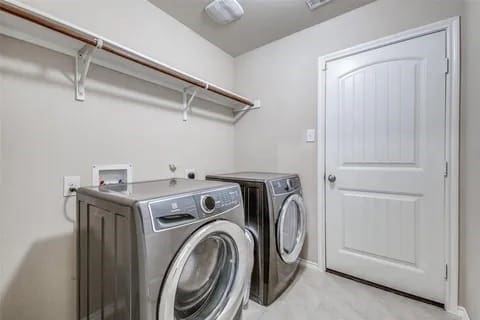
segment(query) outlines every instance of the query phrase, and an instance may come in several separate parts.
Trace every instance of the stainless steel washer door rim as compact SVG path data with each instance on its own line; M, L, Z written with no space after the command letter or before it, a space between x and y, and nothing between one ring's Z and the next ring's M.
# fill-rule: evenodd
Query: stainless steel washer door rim
M176 295L184 268L196 247L212 236L223 235L230 238L235 247L236 255L237 259L234 277L228 291L219 305L221 309L204 318L204 320L232 320L241 306L248 270L248 261L249 249L247 240L243 229L234 223L222 220L218 220L202 227L191 236L177 254L169 269L169 271L165 279L158 306L158 320L176 320L175 309Z
M279 217L277 228L277 239L278 249L282 260L286 263L292 263L296 262L300 255L304 242L306 234L306 214L303 199L299 194L293 194L287 198L282 207ZM292 213L293 209L296 214L292 218Z

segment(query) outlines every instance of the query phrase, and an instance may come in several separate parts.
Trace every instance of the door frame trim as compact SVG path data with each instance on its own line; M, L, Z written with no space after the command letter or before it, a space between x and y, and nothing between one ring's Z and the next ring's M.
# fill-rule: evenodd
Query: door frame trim
M317 132L318 136L317 145L317 192L318 200L317 204L318 222L318 251L319 267L322 271L326 271L326 233L325 192L326 188L325 177L325 158L326 134L325 129L326 113L326 68L328 63L343 58L360 53L438 32L445 31L446 35L446 52L449 63L449 69L446 75L446 135L445 140L446 160L448 164L448 177L446 177L445 194L445 262L448 266L448 278L446 282L445 310L458 315L458 280L459 258L459 170L460 124L460 17L457 16L421 27L409 30L332 53L319 58L317 122Z

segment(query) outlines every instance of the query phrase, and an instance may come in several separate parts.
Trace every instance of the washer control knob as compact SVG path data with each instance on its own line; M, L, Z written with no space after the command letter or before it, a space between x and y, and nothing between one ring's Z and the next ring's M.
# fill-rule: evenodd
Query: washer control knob
M215 209L216 203L215 199L211 196L210 195L206 195L201 198L201 204L202 210L206 213L212 213Z

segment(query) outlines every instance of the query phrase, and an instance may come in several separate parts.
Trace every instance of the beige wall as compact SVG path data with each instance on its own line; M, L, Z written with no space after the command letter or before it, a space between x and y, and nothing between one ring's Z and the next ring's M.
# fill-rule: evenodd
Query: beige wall
M73 58L5 37L0 36L0 289L0 320L23 319L74 319L74 244L72 219L75 215L74 198L63 201L63 175L80 175L83 185L91 184L91 164L133 163L134 167L134 180L142 180L169 177L168 163L177 163L179 176L187 168L195 167L201 177L207 172L230 171L234 168L233 151L234 127L227 120L232 116L222 108L196 100L193 104L203 104L202 112L194 107L194 115L184 124L180 110L181 94L95 66L90 69L87 85L87 97L84 103L74 102L73 71ZM109 1L70 1L67 12L63 1L29 1L75 23L122 43L136 48L193 74L228 87L233 85L233 59L145 1L131 0ZM132 21L126 19L131 15L137 18ZM87 15L93 7L98 11Z
M453 16L462 16L463 44L462 148L461 241L461 255L460 304L466 306L472 319L480 318L480 278L477 273L480 268L480 236L476 229L480 224L478 188L480 173L478 166L480 155L478 120L480 116L478 82L476 78L479 73L480 39L478 35L480 28L480 2L474 0L468 1L465 10L463 1L457 0L379 0L371 4L267 45L236 58L235 62L236 70L235 87L238 92L261 99L262 109L250 112L235 128L235 164L237 169L253 169L300 173L304 187L306 202L309 215L309 232L303 257L317 262L317 244L316 145L304 142L305 130L316 127L317 83L317 61L320 56L358 44Z
M480 38L479 34L480 28L480 2L476 0L470 0L465 2L465 13L462 18L462 47L463 51L462 58L462 96L461 119L461 187L460 196L461 204L460 255L460 304L466 307L472 320L480 319L480 233L478 229L480 225L480 172L479 168L480 162L480 130L479 126L480 114L480 94L478 77L480 73Z

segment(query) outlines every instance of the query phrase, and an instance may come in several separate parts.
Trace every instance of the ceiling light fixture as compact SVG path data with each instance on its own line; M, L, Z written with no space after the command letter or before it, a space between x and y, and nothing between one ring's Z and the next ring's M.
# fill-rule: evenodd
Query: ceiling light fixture
M227 24L239 19L244 14L244 10L237 0L214 0L205 7L205 12L209 15L211 19L220 24Z
M314 10L321 6L326 4L332 1L333 0L306 0L307 5L309 8L309 9L313 11Z

